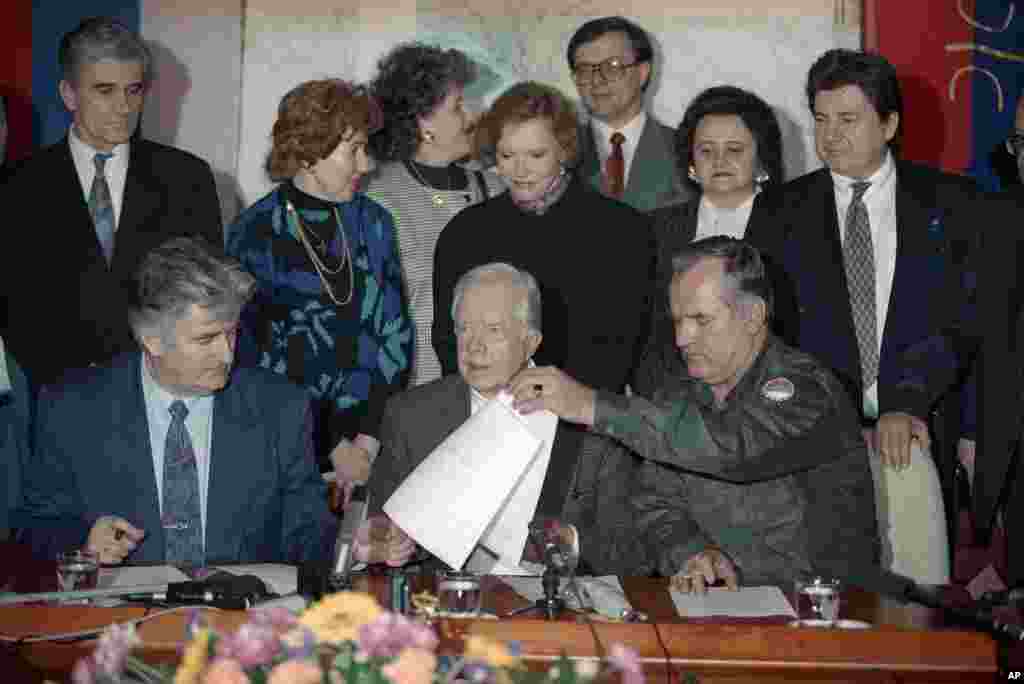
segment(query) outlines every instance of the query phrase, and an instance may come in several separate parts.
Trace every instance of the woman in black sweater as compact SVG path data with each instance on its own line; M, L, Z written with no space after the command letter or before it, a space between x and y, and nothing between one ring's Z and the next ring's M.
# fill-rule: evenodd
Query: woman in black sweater
M577 160L577 120L572 105L558 90L531 81L512 86L496 100L477 128L477 144L482 154L495 154L496 169L509 191L460 212L442 231L434 256L434 318L431 338L445 374L456 372L456 342L451 309L454 284L463 273L478 265L501 261L530 272L540 284L544 310L543 341L534 359L538 365L555 365L588 386L620 392L630 378L649 329L654 256L652 231L647 217L618 201L603 196L590 188L571 171Z

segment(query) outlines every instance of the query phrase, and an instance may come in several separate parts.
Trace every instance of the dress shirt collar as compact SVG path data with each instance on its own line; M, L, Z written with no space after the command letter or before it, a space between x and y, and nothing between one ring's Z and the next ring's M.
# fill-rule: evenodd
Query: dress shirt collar
M196 407L213 401L213 395L182 397L176 396L163 387L154 377L146 354L143 351L141 361L142 370L141 374L144 394L147 404L161 409L165 415L169 415L170 407L175 400L182 400L191 415Z
M631 159L647 122L647 114L645 110L641 109L640 113L625 126L619 129L613 128L603 121L596 118L591 119L595 138L601 160L606 160L611 152L611 145L610 138L616 132L621 132L625 138L623 145L623 153L626 160Z
M713 236L723 235L743 240L756 197L761 188L755 185L755 191L749 198L736 208L724 208L716 206L703 194L699 202L697 231L695 240Z
M489 399L482 394L475 388L467 382L470 392L470 415L474 415L478 410L484 406ZM527 368L534 368L536 366L532 358L528 360Z
M831 175L838 198L846 202L851 198L854 184L863 180L868 182L872 185L865 191L864 198L865 203L871 197L878 195L884 191L888 191L895 178L895 165L891 152L887 150L885 158L881 166L872 175L865 179L857 179L831 172Z
M78 168L84 167L94 170L94 158L98 151L80 139L73 124L69 129L68 140L73 160ZM126 169L130 150L130 143L127 142L116 146L111 151L112 158L106 163L123 165ZM86 188L87 193L90 188Z

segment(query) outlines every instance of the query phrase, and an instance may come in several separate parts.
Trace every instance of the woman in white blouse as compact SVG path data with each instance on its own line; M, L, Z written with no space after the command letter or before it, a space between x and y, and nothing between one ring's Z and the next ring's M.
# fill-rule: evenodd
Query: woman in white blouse
M780 128L772 108L754 93L732 86L716 86L703 91L689 105L675 133L677 165L700 194L687 202L659 209L651 213L657 248L657 266L654 320L648 348L632 382L632 390L647 397L665 373L682 370L668 309L668 286L671 280L673 256L688 242L721 234L743 239L750 219L766 209L767 204L762 193L783 181L782 144Z

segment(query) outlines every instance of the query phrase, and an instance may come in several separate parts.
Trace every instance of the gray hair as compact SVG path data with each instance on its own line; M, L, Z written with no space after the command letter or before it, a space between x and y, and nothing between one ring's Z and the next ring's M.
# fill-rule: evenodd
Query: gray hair
M185 317L193 304L211 311L217 320L236 320L256 290L256 281L237 261L220 253L202 239L181 237L169 240L151 251L144 258L135 275L134 299L129 308L130 323L136 338L140 339L144 336L159 335L168 344L174 339L171 333L176 322Z
M506 275L516 285L524 289L526 293L524 305L518 308L512 314L527 324L528 329L532 332L541 333L542 309L540 290L536 280L532 274L506 263L494 262L473 268L461 276L455 285L451 309L451 318L455 320L458 307L466 291L489 277L497 275Z
M72 32L63 35L58 52L58 61L64 81L76 86L80 68L85 64L109 60L124 62L139 62L143 65L144 81L149 84L152 74L152 58L150 50L137 34L116 19L101 16L84 19Z
M758 250L747 242L724 236L714 236L690 243L672 258L673 276L683 275L704 259L718 258L723 260L722 284L731 306L741 305L748 313L752 304L758 300L763 301L765 305L766 320L771 318L773 307L772 287L766 273L765 265Z

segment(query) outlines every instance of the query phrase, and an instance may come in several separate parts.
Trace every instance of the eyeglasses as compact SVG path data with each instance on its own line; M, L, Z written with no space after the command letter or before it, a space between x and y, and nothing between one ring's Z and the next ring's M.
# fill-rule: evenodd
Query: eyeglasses
M1024 154L1024 132L1016 132L1007 138L1006 143L1006 148L1009 153L1014 156L1018 156Z
M620 80L625 74L627 70L640 64L642 62L634 62L630 64L625 64L616 58L611 58L596 64L591 64L577 63L572 73L574 80L578 83L586 83L593 82L595 75L599 73L604 81L609 82L614 82Z

